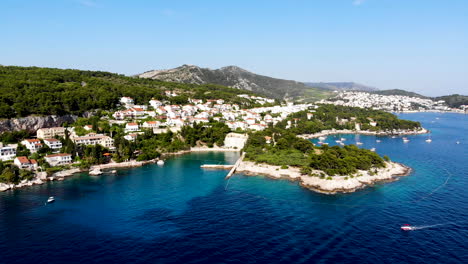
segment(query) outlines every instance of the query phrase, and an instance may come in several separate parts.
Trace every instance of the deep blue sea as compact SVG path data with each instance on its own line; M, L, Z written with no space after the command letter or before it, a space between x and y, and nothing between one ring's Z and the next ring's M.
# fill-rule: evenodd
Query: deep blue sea
M0 263L292 263L467 263L468 256L468 116L460 114L418 113L399 115L403 118L420 121L433 132L429 135L409 136L410 142L404 144L401 138L345 135L346 143L363 142L362 148L376 148L376 152L415 169L412 174L395 182L380 185L353 193L330 196L315 193L301 187L295 182L237 175L228 182L224 179L226 171L200 169L200 165L207 163L231 164L238 158L237 153L195 153L169 159L163 167L152 165L133 169L119 170L117 175L95 177L82 174L57 182L0 193ZM407 223L416 226L418 230L406 232L400 230L400 226ZM48 196L56 196L56 203L45 205ZM337 139L331 136L326 140L332 144ZM430 136L433 142L424 142Z

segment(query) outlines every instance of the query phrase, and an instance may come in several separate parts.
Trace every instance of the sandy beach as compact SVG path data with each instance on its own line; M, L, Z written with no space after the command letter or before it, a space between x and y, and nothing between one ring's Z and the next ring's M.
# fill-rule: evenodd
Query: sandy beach
M235 172L251 176L263 175L275 179L286 179L295 181L299 181L301 186L317 192L327 194L346 193L353 192L360 189L371 186L380 182L388 182L397 180L401 176L410 175L411 169L401 164L393 162L386 162L387 167L385 168L378 169L376 175L373 176L369 175L368 171L359 171L357 176L352 178L349 176L332 176L332 180L322 179L319 177L305 175L301 175L299 167L290 167L287 169L281 169L280 166L276 166L265 164L255 164L254 162L246 161L242 161ZM323 171L313 171L317 174L319 174Z

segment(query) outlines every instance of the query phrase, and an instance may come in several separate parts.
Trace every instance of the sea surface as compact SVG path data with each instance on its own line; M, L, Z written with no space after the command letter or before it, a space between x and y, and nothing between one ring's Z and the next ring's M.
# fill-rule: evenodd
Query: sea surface
M0 193L0 263L293 263L468 263L468 116L460 114L418 113L399 115L403 118L420 121L431 131L430 135L408 136L409 142L405 143L399 138L352 135L331 136L326 139L331 145L342 136L348 144L360 141L363 148L375 147L377 152L413 168L413 173L395 182L379 185L350 194L322 195L302 188L295 182L237 175L227 182L224 178L226 171L200 169L200 164L233 164L238 157L238 153L194 153L169 159L164 166L151 165L139 168L119 170L118 174L95 177L83 174L62 181ZM417 230L406 232L399 230L402 223L416 226ZM56 196L56 203L46 205L45 202L49 196ZM430 136L432 143L424 142Z

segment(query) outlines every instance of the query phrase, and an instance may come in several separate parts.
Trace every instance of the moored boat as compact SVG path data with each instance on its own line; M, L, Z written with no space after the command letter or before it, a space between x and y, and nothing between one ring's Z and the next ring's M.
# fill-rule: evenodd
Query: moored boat
M52 196L48 198L47 203L53 203L55 200L56 199Z

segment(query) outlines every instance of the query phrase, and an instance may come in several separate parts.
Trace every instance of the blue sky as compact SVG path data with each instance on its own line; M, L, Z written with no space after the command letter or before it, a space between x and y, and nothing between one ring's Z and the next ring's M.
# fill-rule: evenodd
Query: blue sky
M38 66L100 70L115 72L130 75L153 69L171 68L184 64L192 64L212 68L230 65L236 65L256 73L281 78L303 81L353 81L383 89L399 88L431 95L455 93L468 94L468 0L280 0L249 0L185 0L150 1L136 0L0 0L0 65Z

